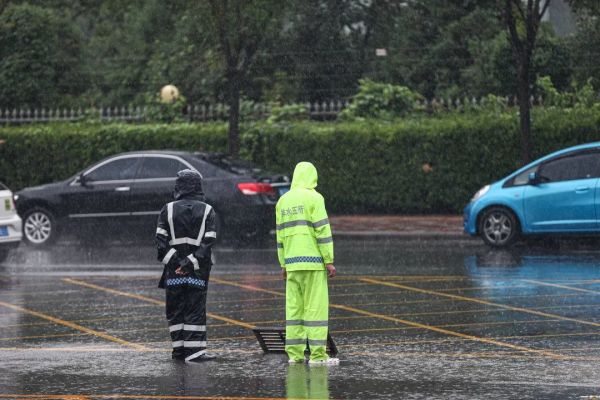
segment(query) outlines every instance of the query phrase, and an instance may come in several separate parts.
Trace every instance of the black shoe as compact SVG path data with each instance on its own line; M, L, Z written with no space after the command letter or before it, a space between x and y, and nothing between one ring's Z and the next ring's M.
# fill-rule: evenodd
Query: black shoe
M185 360L187 362L199 362L210 361L216 359L216 355L208 353L204 353L197 356L192 355L187 357Z
M176 353L172 353L172 359L175 360L181 360L181 361L185 360L185 355L183 354Z

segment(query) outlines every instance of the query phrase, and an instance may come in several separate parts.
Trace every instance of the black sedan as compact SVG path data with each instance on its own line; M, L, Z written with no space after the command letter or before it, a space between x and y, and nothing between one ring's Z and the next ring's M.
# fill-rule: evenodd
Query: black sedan
M171 151L141 151L114 155L87 168L80 173L64 181L20 190L15 196L17 210L23 221L23 236L28 243L39 246L52 242L61 233L86 233L92 233L94 238L112 237L117 234L125 236L151 238L156 226L157 217L163 205L173 200L172 195L176 173L187 168L198 171L203 177L203 186L207 202L213 206L218 216L219 234L238 240L263 240L275 226L274 206L278 198L290 188L289 178L284 175L266 174L251 164L218 154Z

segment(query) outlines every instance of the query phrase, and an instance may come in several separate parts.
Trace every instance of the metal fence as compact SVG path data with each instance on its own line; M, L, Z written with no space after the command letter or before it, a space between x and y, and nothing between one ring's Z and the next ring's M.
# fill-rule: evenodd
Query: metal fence
M82 121L87 119L108 122L118 121L127 122L137 122L154 121L156 113L149 106L129 106L125 107L103 107L82 109L50 108L33 109L25 108L0 109L0 124L15 124ZM458 111L483 107L490 101L485 98L466 97L464 98L437 98L422 100L415 103L416 108L425 112L452 111ZM181 119L192 122L225 121L229 115L229 107L223 103L213 105L188 105L182 111ZM347 100L337 100L311 103L301 103L307 111L309 118L313 120L334 120L340 112L350 104ZM240 116L242 120L259 120L269 118L273 105L264 103L242 103ZM499 99L507 107L517 106L517 97L504 97ZM542 105L542 99L531 97L531 105Z

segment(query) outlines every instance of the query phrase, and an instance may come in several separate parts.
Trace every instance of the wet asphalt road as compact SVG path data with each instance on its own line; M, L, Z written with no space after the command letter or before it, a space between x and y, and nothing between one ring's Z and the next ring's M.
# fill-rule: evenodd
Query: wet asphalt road
M22 247L0 266L0 398L26 399L31 398L100 399L110 398L159 399L249 398L422 399L575 399L600 397L600 252L598 243L547 248L536 244L509 252L492 251L473 240L419 240L374 238L370 239L336 239L336 264L339 276L330 282L330 331L340 350L341 365L329 367L288 366L284 355L263 355L249 327L284 325L284 289L273 249L234 249L223 246L218 250L209 288L208 346L219 355L218 361L187 365L170 360L170 343L164 317L163 292L156 287L161 268L154 260L154 248L137 243L115 245L110 248L81 248L77 242L61 243L48 252Z

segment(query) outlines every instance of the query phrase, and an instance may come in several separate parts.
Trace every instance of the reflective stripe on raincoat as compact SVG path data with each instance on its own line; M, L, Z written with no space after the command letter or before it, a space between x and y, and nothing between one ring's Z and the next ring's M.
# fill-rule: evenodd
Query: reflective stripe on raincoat
M301 162L296 167L294 172L290 191L283 195L279 200L276 206L276 227L278 258L281 266L288 271L305 270L323 270L325 264L333 263L333 243L331 230L323 198L315 189L318 177L316 169L311 163Z

